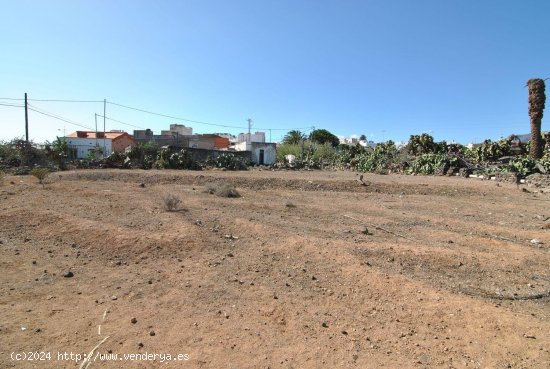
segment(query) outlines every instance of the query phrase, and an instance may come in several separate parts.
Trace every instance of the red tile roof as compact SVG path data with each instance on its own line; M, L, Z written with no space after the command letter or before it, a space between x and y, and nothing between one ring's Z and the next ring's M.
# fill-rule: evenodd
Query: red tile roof
M96 137L96 132L94 131L77 131L66 136L66 137L71 138L86 138L95 139ZM126 135L127 135L127 132L105 132L105 138L113 140L121 136ZM104 138L103 136L103 132L97 132L99 137L96 138L102 139Z

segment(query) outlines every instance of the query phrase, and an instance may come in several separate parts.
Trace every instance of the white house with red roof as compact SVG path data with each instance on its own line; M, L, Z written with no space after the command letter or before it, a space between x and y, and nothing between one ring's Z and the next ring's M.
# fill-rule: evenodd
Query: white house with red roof
M133 147L137 145L136 140L126 132L122 131L99 132L91 131L78 131L65 136L65 140L70 148L76 151L76 159L84 159L89 157L92 152L96 158L100 158L108 156L113 152L122 152L128 147Z

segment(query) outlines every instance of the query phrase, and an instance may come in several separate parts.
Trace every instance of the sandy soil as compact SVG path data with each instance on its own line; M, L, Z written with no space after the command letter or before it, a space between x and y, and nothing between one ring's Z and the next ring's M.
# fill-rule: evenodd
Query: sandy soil
M355 172L250 171L246 172L132 171L103 170L53 173L43 189L33 177L6 177L0 191L0 368L102 368L550 368L550 252L548 194L522 191L513 185L471 179L365 175L366 187L359 184ZM242 198L223 198L203 192L206 184L224 182L235 184ZM185 355L188 360L154 361L120 359L124 353ZM95 362L59 361L58 353L88 353L101 342L94 352ZM41 361L12 360L12 353L46 352L52 357ZM172 193L183 200L177 212L163 210L163 197ZM75 276L63 277L70 270Z

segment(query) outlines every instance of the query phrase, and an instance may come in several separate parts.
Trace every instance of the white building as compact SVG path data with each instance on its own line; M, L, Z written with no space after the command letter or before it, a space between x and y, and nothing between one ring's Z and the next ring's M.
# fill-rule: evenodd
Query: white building
M177 134L181 136L188 136L193 135L193 131L192 127L186 127L185 125L177 124L170 124L170 129L168 130L163 130L161 131L161 135L169 136L170 135Z
M238 142L251 142L264 143L266 142L265 137L265 132L256 132L254 133L249 135L248 133L240 133L238 136Z
M276 160L276 143L249 142L240 142L234 145L235 151L251 151L252 163L260 165L271 165L275 164Z
M81 131L77 131L64 137L70 149L74 150L77 159L85 159L93 155L97 160L107 156L109 156L113 151L118 152L123 152L126 148L136 146L137 144L136 140L126 132L118 130L107 132Z
M97 139L94 132L87 137L79 134L79 138L76 133L65 137L65 139L69 147L76 151L76 159L83 159L88 158L90 154L95 152L95 157L98 159L109 156L112 152L112 140L104 136L102 132L97 132Z

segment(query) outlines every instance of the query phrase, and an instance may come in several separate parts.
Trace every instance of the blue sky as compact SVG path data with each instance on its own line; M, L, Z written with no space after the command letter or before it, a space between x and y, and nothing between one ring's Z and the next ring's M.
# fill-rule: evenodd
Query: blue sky
M271 128L273 141L280 139L286 128L317 127L344 136L364 134L377 142L383 139L406 140L412 134L431 132L437 140L455 140L463 143L529 131L526 82L530 77L550 78L550 1L544 0L308 0L215 0L146 1L134 0L3 1L0 37L3 51L0 60L0 98L22 98L26 91L31 99L104 100L192 120L238 127L230 128L205 125L145 114L107 103L107 117L157 131L177 122L192 126L197 133L246 131L247 117L253 120L253 129ZM94 127L94 113L103 114L103 103L74 103L31 101L33 108L52 113L88 127ZM30 111L30 137L36 141L53 140L64 128L68 133L80 127ZM0 105L0 140L24 136L24 113L22 108ZM122 129L132 132L133 127L107 120L107 129ZM0 104L21 104L20 100L0 100Z

